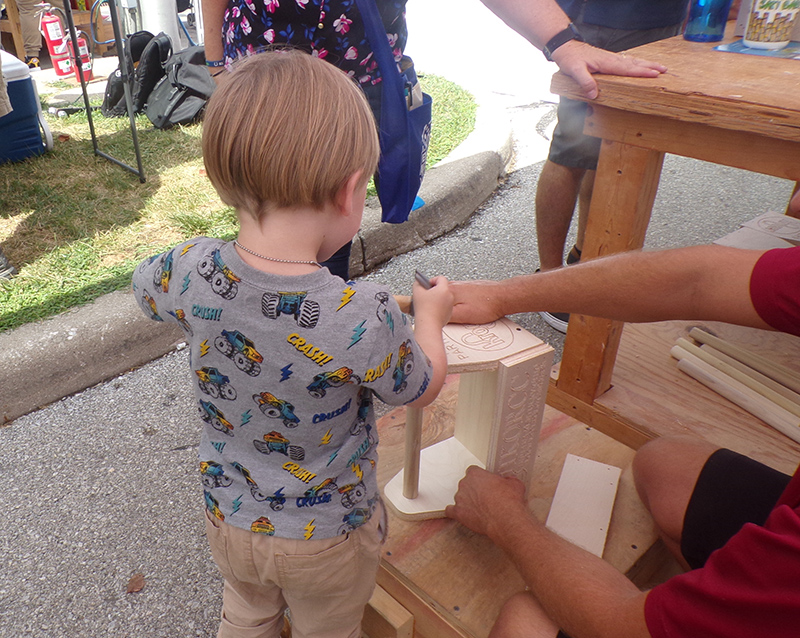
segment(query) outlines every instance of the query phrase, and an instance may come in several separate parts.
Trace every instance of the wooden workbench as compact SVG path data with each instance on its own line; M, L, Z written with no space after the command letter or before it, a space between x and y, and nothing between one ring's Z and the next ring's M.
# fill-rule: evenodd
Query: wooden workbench
M388 537L378 578L379 585L413 614L416 638L486 638L503 603L511 596L523 590L525 585L512 562L487 539L448 519L408 521L393 515L390 507ZM546 519L567 452L623 468L603 558L638 583L646 583L654 569L663 563L662 545L657 544L652 520L636 495L630 468L634 450L554 409L546 407L528 500L531 510L542 522ZM403 465L405 409L399 408L378 420L379 448L378 480L381 489ZM439 397L424 413L423 447L453 436L458 375L450 375Z
M669 71L654 79L597 75L599 96L591 105L584 132L603 138L583 250L586 259L642 247L666 152L785 178L800 182L800 65L799 61L713 51L714 44L688 42L679 36L633 49L629 54L665 64ZM570 321L558 377L548 392L548 403L635 446L654 436L677 431L690 420L684 410L691 410L700 391L698 383L687 387L661 385L670 378L666 351L656 353L663 365L657 369L641 364L657 345L669 349L656 328L623 329L623 323L575 315ZM780 450L766 450L756 455L792 471L790 458L798 458L796 445L776 434L766 438L793 452L781 458ZM746 429L761 422L753 419L733 435L714 427L701 431L717 443L732 440L736 449L747 452ZM574 80L559 72L553 78L552 91L564 96L585 100ZM769 346L778 357L789 347L791 364L798 365L800 350L791 337L778 336ZM701 410L707 419L716 420L717 409L726 410L726 400L706 401ZM622 337L626 354L624 364L636 363L633 369L615 370L614 364ZM676 411L662 414L662 400L676 402ZM649 395L648 410L632 405Z

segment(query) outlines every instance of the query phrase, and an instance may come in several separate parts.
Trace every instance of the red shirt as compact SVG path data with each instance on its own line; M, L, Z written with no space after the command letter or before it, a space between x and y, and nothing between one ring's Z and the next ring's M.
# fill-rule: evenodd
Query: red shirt
M647 626L652 638L795 638L800 635L800 470L798 470L763 526L748 524L723 547L712 554L704 567L675 577L651 590L646 599L645 616ZM751 276L750 289L752 302L760 317L775 329L800 336L800 247L767 251L758 261Z

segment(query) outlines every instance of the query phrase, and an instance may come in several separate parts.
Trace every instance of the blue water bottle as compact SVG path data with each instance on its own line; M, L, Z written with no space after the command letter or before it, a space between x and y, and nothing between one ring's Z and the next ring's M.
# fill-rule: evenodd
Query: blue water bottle
M698 42L714 42L722 40L731 6L733 0L692 0L689 6L688 15L683 34L686 40Z

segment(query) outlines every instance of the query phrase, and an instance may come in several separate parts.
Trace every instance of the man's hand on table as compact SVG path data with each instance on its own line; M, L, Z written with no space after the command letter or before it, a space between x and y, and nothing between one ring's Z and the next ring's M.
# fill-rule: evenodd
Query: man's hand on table
M597 84L592 74L599 73L614 75L637 77L656 77L667 70L663 65L623 54L606 51L576 40L572 40L557 48L552 54L552 58L558 65L560 70L574 79L579 85L583 93L590 99L595 99L598 94Z

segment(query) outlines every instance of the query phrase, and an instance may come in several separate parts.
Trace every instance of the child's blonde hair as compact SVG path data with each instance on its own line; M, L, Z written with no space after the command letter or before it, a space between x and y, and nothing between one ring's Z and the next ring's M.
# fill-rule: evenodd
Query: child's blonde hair
M252 56L234 65L232 71L210 98L205 114L202 146L207 174L222 200L236 209L251 212L257 219L274 207L289 208L307 206L319 209L333 201L337 192L354 173L361 171L365 181L375 172L379 155L379 144L374 119L366 99L355 83L335 66L297 50L274 50Z

